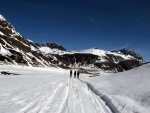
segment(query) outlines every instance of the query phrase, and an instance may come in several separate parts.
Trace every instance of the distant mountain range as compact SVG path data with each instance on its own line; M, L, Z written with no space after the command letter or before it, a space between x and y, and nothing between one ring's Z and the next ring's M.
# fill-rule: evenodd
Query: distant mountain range
M109 72L120 72L131 69L138 66L142 65L144 62L142 57L133 51L129 49L116 50L110 51L106 51L101 49L95 48L84 50L73 51L67 50L62 46L58 44L49 42L42 44L36 43L23 37L19 32L17 32L15 28L1 15L0 16L0 63L19 65L36 66L41 67L39 66L46 67L53 66L57 67L66 68L79 68L83 70L103 70Z

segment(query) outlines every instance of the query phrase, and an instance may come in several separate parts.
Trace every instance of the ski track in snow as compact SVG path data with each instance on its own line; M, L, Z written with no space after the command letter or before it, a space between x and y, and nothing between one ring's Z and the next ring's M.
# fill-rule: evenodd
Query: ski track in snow
M106 106L104 101L92 91L86 83L77 79L72 78L67 80L57 82L55 81L52 83L49 83L33 89L28 91L23 92L23 94L17 94L12 100L17 102L19 104L28 103L24 105L23 105L22 109L21 109L16 113L76 113L77 111L81 113L112 113L108 106ZM40 92L41 89L50 87L53 83L54 86L54 87L52 91L48 92ZM25 97L22 95L26 95ZM28 97L30 98L25 98ZM34 93L34 97L33 95Z
M68 91L68 93L66 99L65 97L65 101L59 113L76 113L77 111L81 113L111 113L111 111L105 104L102 99L93 92L92 91L85 82L81 81L78 79L70 79L68 85L69 83L68 88L69 86Z
M64 83L60 83L55 89L52 93L48 94L45 96L43 96L38 98L34 101L30 103L22 109L21 110L22 113L48 113L50 112L55 113L56 110L56 113L57 113L57 106L58 108L60 103L57 103L61 101L61 94L65 94L61 92L66 91L64 90L65 86Z

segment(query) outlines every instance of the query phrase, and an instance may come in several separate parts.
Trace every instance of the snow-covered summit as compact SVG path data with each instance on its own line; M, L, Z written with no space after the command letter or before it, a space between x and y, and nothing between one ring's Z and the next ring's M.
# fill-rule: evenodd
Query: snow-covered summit
M87 53L96 55L101 56L106 56L106 53L107 51L100 49L96 48L92 48L90 49L78 51L80 53Z
M0 13L0 20L2 21L6 20Z

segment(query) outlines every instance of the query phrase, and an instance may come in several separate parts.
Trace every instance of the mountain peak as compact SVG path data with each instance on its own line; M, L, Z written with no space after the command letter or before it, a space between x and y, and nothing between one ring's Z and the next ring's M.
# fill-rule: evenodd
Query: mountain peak
M0 13L0 20L2 21L6 20Z

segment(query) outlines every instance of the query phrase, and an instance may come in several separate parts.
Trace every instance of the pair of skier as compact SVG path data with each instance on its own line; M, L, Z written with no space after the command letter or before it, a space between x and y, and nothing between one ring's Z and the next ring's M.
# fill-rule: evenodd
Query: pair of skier
M76 74L78 79L79 79L79 71L74 71L74 78L76 78ZM70 79L72 77L72 73L73 73L71 69L70 71Z

